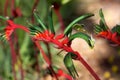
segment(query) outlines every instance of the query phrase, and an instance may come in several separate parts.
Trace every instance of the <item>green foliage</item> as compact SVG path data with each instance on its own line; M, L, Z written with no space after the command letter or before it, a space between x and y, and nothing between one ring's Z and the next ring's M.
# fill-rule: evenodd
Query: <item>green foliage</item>
M34 14L34 15L37 20L43 29L46 30L47 28L42 22L39 16L35 11Z
M98 33L102 31L107 31L109 29L105 21L104 15L102 11L102 9L99 10L99 15L101 19L100 18L99 26L97 23L95 26L95 30L94 28L95 33Z
M102 30L107 30L108 28L105 21L104 15L102 11L102 8L101 10L100 8L99 13L101 19L100 22L100 26L104 29Z
M114 33L115 32L117 32L120 36L120 25L115 25L117 26L113 27L111 31Z
M75 24L80 21L88 18L95 15L91 14L86 14L84 15L83 15L79 17L73 21L65 28L64 33L65 35L69 35L71 32L74 24Z
M2 16L0 16L0 19L5 20L5 21L8 20L8 19Z
M16 70L17 74L21 74L20 73L18 70L20 70L20 67L23 67L23 72L25 72L25 74L24 79L26 80L30 79L27 77L29 77L32 79L36 79L35 77L31 77L31 75L37 72L37 71L36 67L41 69L41 72L38 71L38 72L41 78L41 73L43 75L42 76L48 74L49 73L42 73L45 71L50 67L47 64L47 67L43 68L44 64L41 62L46 61L46 63L48 59L48 62L50 57L50 63L49 65L52 66L51 61L53 61L53 59L51 59L54 52L53 48L51 49L49 42L53 43L58 46L58 48L62 49L67 52L69 52L65 55L64 59L64 63L70 74L73 78L79 77L78 76L78 74L73 63L72 59L76 59L74 58L79 56L74 54L77 53L76 51L72 50L72 48L66 44L69 42L73 42L71 41L76 38L81 38L85 40L92 49L94 46L94 42L93 38L88 35L84 33L80 32L73 34L72 35L72 30L75 24L80 21L88 18L94 15L92 14L86 14L79 17L72 22L65 28L64 32L57 36L55 34L55 29L53 28L57 27L53 25L53 17L52 10L50 7L49 12L45 10L48 10L48 6L46 0L40 0L42 5L44 5L44 7L37 7L38 9L33 14L32 12L32 6L31 6L34 1L32 0L30 0L28 4L25 4L29 1L21 0L15 0L16 5L15 8L18 7L20 7L22 12L22 16L20 16L13 18L13 15L9 16L15 24L20 24L19 28L21 25L26 24L25 26L30 26L29 29L28 33L22 32L21 30L13 31L15 33L10 36L13 43L13 52L15 52L17 56L15 56L20 63L17 63L17 60L14 67L13 62L11 66L10 61L14 60L11 57L10 50L6 50L10 47L3 47L7 45L2 44L2 47L0 44L0 64L3 64L4 62L4 65L0 65L0 69L2 67L4 67L4 70L0 70L0 75L2 74L3 77L5 76L13 78L12 76L13 76L14 72L11 74L12 67L13 69L17 66L18 69ZM42 38L41 41L43 38L43 42L42 44L40 43L39 45L39 41L38 44L39 46L36 47L35 43L34 45L34 37L30 35L37 35L35 34L40 33L42 34ZM35 22L31 24L29 21L27 25L25 21L25 18L28 18L26 19L33 17L34 14L35 20L36 18L37 23ZM48 0L50 1L56 2L61 5L61 3L65 3L71 1L69 0L57 0L59 1L53 0ZM104 17L101 10L100 15L102 18L101 19L100 26L104 25L105 23ZM6 36L4 34L0 34L0 38L4 41ZM39 9L43 10L43 13L41 11L40 15L36 12L40 10ZM6 20L8 19L1 16L0 15L0 19ZM79 31L83 30L83 26L78 26L77 28L82 29ZM46 21L46 14L48 14L48 22ZM42 56L39 56L38 52L39 50L42 52L40 52ZM28 28L23 26L22 29L28 29ZM42 13L45 17L42 16L41 17ZM41 37L41 36L37 36L37 38ZM41 45L44 43L45 41L45 45ZM24 9L24 5L26 5L26 6ZM44 55L41 53L45 53ZM10 12L9 8L8 11ZM45 25L48 24L48 26ZM60 37L59 38L59 39L56 38ZM37 39L35 39L36 41L37 41ZM48 54L48 56L45 55ZM87 65L88 67L90 66L88 65ZM9 78L5 79L7 80ZM5 50L6 52L3 51ZM3 58L8 58L6 59ZM22 66L19 65L21 64ZM56 24L55 22L54 24ZM29 33L30 30L30 34ZM43 47L43 51L42 49ZM2 59L1 57L2 55ZM42 71L43 69L44 71ZM3 74L1 73L5 73ZM17 75L19 76L21 75ZM42 3L43 2L45 3ZM32 19L31 20L32 22ZM22 22L24 23L21 23ZM38 23L40 24L37 24ZM8 33L9 35L9 32ZM56 33L57 35L57 32ZM52 39L54 40L51 40ZM46 43L47 42L49 43ZM11 67L8 67L9 66ZM51 72L52 74L52 71ZM54 71L53 72L54 74Z
M74 78L78 77L78 74L73 63L72 58L72 57L76 56L72 54L74 53L68 52L64 58L64 63L71 76Z
M97 34L101 32L102 31L104 30L99 26L101 25L96 24L94 28L94 32Z
M85 32L86 30L84 28L84 24L75 24L73 28L74 29L79 32Z
M53 22L52 18L53 20L52 15L52 10L53 6L51 6L50 9L48 17L49 27L49 28L54 35L55 33L55 32L53 24Z
M31 35L35 35L35 33L43 32L44 31L40 28L42 27L39 27L39 26L28 23L30 27L29 28Z
M80 32L79 32L77 33L76 33L70 36L69 39L71 41L76 38L81 38L85 40L92 49L94 47L94 43L95 43L93 38L84 33Z

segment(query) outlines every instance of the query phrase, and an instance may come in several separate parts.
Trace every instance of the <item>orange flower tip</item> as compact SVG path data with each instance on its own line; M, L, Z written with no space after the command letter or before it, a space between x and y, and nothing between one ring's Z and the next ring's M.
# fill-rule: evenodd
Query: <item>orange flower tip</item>
M106 35L108 33L106 32L100 32L99 35Z
M35 36L39 36L39 34L37 33L35 33Z
M5 36L6 41L7 40L9 40L11 39L7 36Z
M103 37L107 35L109 33L107 32L101 32L96 36L99 37Z

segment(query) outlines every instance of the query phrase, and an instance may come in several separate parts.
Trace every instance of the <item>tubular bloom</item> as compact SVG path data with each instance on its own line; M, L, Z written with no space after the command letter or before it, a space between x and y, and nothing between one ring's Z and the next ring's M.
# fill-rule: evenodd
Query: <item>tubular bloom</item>
M73 63L72 60L73 59L80 61L92 75L96 80L100 80L100 79L94 71L88 64L81 56L78 52L73 50L70 45L71 45L72 40L76 38L81 38L85 40L92 49L94 46L94 42L92 38L88 35L84 33L80 32L78 33L72 34L72 29L73 27L78 21L83 20L92 16L94 15L92 14L86 14L79 17L72 22L65 28L64 32L59 35L56 35L55 32L52 19L52 11L50 11L48 19L49 21L49 26L47 27L43 24L39 16L37 15L39 14L34 13L34 15L38 22L41 26L40 26L29 24L31 27L29 27L29 29L21 25L16 24L11 20L7 20L7 24L8 24L6 28L5 29L5 38L9 41L11 36L15 29L21 29L30 34L33 41L36 45L37 47L40 51L45 61L48 65L48 67L54 75L54 78L55 76L57 80L57 77L63 76L70 80L72 80L72 78L77 78L75 77L78 76L77 71L76 71ZM59 69L57 73L56 74L52 68L52 64L50 60L47 55L46 55L44 51L39 43L39 41L43 41L49 43L51 43L57 46L58 49L61 49L67 52L67 54L64 58L64 62L65 66L68 70L70 74L73 77L71 78L70 76L64 73L60 70Z
M78 55L75 57L76 61L79 57L79 53L71 49L73 48L69 47L68 42L69 42L69 38L67 36L66 38L64 34L61 34L56 36L48 31L47 29L46 31L45 31L42 33L34 33L36 34L32 37L36 40L45 41L46 42L50 42L56 45L57 45L58 50L59 49L62 49L68 52L72 52L76 54L74 55ZM61 42L61 40L62 40L62 41Z
M101 37L102 37L116 44L120 45L120 37L117 32L111 33L113 32L108 31L105 31L101 32L96 36Z
M11 35L14 31L15 29L19 28L25 30L27 32L29 32L29 30L25 27L21 25L16 24L11 20L7 20L7 24L8 24L4 30L5 30L5 37L8 41L9 40Z
M58 45L58 48L63 48L64 46L66 51L67 49L66 50L67 45L68 41L69 43L68 37L65 37L64 34L61 34L56 36L52 33L51 33L47 30L41 33L35 33L34 37L32 37L36 40L38 40L54 43L52 44ZM61 41L59 40L64 39ZM70 50L71 52L71 49ZM69 51L69 50L68 49L68 51Z
M62 76L68 79L69 80L73 80L71 76L65 73L64 74L64 70L63 72L60 68L57 73L57 76L60 77Z
M117 25L110 30L106 24L103 13L102 12L102 8L99 12L100 18L101 16L100 24L95 26L95 32L97 35L97 37L101 37L106 39L111 42L115 44L120 45L120 25Z
M71 42L74 38L81 38L85 40L91 48L92 46L93 48L94 44L93 39L91 37L84 33L78 33L70 35L72 31L71 32L73 25L74 27L74 24L81 20L85 19L89 17L93 16L93 14L86 14L82 16L81 16L69 24L64 31L64 33L59 34L61 35L56 35L55 32L53 25L51 16L51 12L50 12L49 16L48 20L49 18L49 24L51 24L47 27L43 24L39 16L35 13L34 14L37 20L41 26L42 27L38 26L35 26L31 24L30 25L31 27L29 28L30 30L31 35L35 41L43 41L48 43L52 43L57 46L58 49L61 49L67 52L69 53L67 54L71 53L69 57L69 55L66 55L64 59L64 63L67 68L73 78L77 78L75 77L78 76L78 75L73 64L73 62L71 62L73 58L74 59L80 61L87 69L94 77L96 80L100 80L96 73L92 70L92 69L80 55L80 53L77 53L79 52L73 50L70 46ZM50 65L48 60L46 58L46 62ZM44 53L43 50L40 49L41 52ZM72 69L72 71L69 71L70 69L71 67Z
M48 67L51 66L51 62L50 61L40 46L36 40L38 40L46 41L47 42L52 41L52 39L54 36L54 34L50 33L52 34L49 34L50 32L46 30L47 31L45 31L42 33L35 33L36 35L32 38L35 39L35 41L34 41L39 49L40 49L41 52L42 50L42 54L45 60L48 64ZM7 38L5 39L9 41L12 34L15 30L16 29L21 29L29 33L29 29L28 29L25 27L21 25L16 24L11 20L7 20L7 24L8 24L4 30L5 30L5 34L4 37ZM72 78L68 75L64 73L64 72L59 70L56 74L58 76L56 77L61 77L62 76L70 80L72 80ZM63 35L58 35L56 38L57 40L62 38L65 36ZM66 39L62 41L62 44L66 44L67 39ZM56 41L55 42L56 44Z
M75 51L68 45L69 39L68 37L64 37L66 36L62 34L60 35L58 35L56 36L48 31L44 31L43 33L35 33L35 35L33 36L35 40L39 40L47 42L50 42L58 46L56 47L59 49L66 50L64 51L73 53L74 56L72 58L76 60L80 60L81 63L89 70L92 75L93 73L93 77L94 76L96 80L101 80L99 78L92 69L84 60L80 55L79 53ZM60 40L63 39L62 41Z

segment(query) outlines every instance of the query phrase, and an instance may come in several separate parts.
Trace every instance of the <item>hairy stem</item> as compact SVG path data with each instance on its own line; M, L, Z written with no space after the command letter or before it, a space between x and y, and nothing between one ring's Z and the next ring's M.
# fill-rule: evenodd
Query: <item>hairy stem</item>
M49 59L40 45L38 41L35 41L36 46L37 46L41 53L43 57L48 65L49 67L51 64L51 63Z
M36 45L34 44L35 57L36 61L36 68L39 74L40 71L39 62L38 58L39 59L37 51L38 51Z
M48 43L45 42L45 43L47 47L48 52L48 56L50 60L50 61L52 65L52 56L50 51L50 47Z
M64 24L62 16L60 12L60 9L54 9L55 12L57 16L60 23L61 28L63 31L65 27Z
M93 69L89 66L87 62L79 55L79 60L87 69L92 75L96 80L100 80L100 79Z
M18 37L15 31L14 35L14 39L15 37L14 41L16 45L16 52L18 55L18 57L20 61L21 62L21 60L20 55L19 51L20 53L19 49L21 48L19 48ZM20 64L19 66L20 68L21 80L24 80L24 71L22 65L22 63L21 63Z
M13 44L11 40L9 40L10 50L11 48L11 53L12 65L12 69L14 77L14 80L17 80L15 68L14 69L15 65L17 59L16 58L17 56L15 51L14 48Z
M50 60L49 59L40 45L38 41L35 41L36 46L37 46L41 53L43 57L48 65L48 69L52 72L54 77L58 80L57 76L53 69L51 65L52 65Z
M48 70L52 72L52 76L56 78L56 80L59 80L56 74L51 65L47 68L50 69Z
M80 53L79 53L75 51L71 49L73 48L63 45L61 45L61 42L57 41L54 39L53 39L50 41L54 44L58 45L58 47L68 52L71 52L75 54L76 56L77 54L77 59L75 60L79 60L87 69L96 80L100 80L100 79L95 72L89 65L81 56Z

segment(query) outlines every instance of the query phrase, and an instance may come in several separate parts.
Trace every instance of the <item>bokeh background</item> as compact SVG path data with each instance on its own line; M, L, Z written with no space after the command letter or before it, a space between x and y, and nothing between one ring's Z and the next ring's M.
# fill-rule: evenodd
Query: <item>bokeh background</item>
M95 14L95 16L81 22L78 23L81 24L85 24L85 28L86 32L90 35L94 35L93 28L94 30L94 24L98 24L100 19L99 15L99 11L102 7L106 22L110 29L114 27L116 24L120 24L120 8L119 10L120 5L120 1L118 0L61 0L62 4L58 1L59 6L60 4L60 12L62 16L65 26L67 25L76 18L83 14L87 13L91 13ZM120 58L120 47L118 46L114 46L104 39L94 37L95 39L95 46L93 49L89 48L89 47L85 41L81 39L75 39L72 43L72 48L77 51L81 53L81 54L88 63L95 71L101 79L102 80L120 80L120 62L119 64ZM29 35L24 32L25 31L17 30L18 43L19 51L18 51L21 58L17 61L15 68L18 73L17 72L18 79L20 76L19 70L19 66L21 63L24 69L25 76L24 80L52 80L50 75L46 74L47 73L46 69L46 65L43 60L41 54L37 55L38 57L38 63L40 69L40 73L36 67L37 62L36 57L36 55L34 49L34 45L30 39ZM12 76L13 76L11 69L11 55L9 45L6 43L0 42L0 80L13 80ZM32 8L35 1L36 0L15 0L16 2L15 6L20 8L23 16L14 19L14 21L18 24L25 25L23 26L28 26L27 22L29 22L31 18L32 14ZM46 23L48 10L48 6L51 5L52 1L56 1L57 3L57 0L40 0L36 8L39 13L42 20ZM84 66L76 61L74 61L76 69L77 69L79 76L78 80L94 80L94 79L90 74L84 67ZM59 55L56 55L56 53L60 52L52 47L50 47L52 50L52 60L54 65L57 65L57 67L62 68L67 72L63 63L63 60L64 54ZM59 28L60 24L57 16L53 10L53 15L54 25L58 31L59 33ZM4 10L5 0L0 0L0 16L4 16ZM5 24L1 19L0 21L0 33L2 33L5 26ZM8 12L8 16L12 16L11 15L9 7L7 11ZM42 45L44 49L45 51L46 49L46 45ZM60 80L64 80L63 78ZM40 51L36 52L39 53L39 52Z

